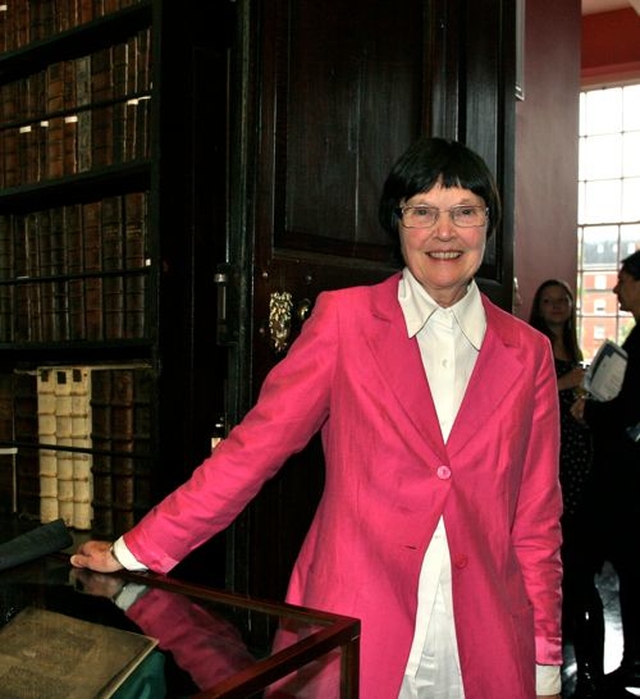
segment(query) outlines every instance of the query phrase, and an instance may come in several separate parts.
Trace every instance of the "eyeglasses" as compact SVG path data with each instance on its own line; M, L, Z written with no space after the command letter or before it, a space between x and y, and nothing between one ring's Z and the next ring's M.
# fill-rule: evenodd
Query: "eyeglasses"
M478 227L486 224L488 217L488 208L477 205L461 205L452 207L448 209L444 209L423 205L407 205L397 209L396 213L402 220L403 225L407 228L430 228L436 223L442 212L447 212L452 223L459 227Z

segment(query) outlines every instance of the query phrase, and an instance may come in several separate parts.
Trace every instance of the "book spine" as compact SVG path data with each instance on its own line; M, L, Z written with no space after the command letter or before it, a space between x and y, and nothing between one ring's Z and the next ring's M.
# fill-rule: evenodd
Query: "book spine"
M26 260L27 264L26 275L31 281L27 285L27 317L26 322L28 341L42 341L41 290L39 256L39 233L38 229L40 216L39 212L31 212L26 215L24 219L26 246Z
M121 163L126 160L127 152L126 144L127 130L126 120L128 115L127 100L127 87L129 52L129 43L121 43L113 46L113 59L112 74L114 98L117 100L113 106L112 163Z
M8 5L6 2L0 3L0 53L10 50L10 44L8 26L9 22L8 13Z
M13 338L13 326L14 286L13 281L15 268L11 216L6 214L0 214L0 342L11 342Z
M88 367L74 367L71 371L71 404L72 446L76 448L91 449L91 418L90 395L90 371ZM90 453L78 452L73 452L72 458L73 470L73 525L77 530L91 530L93 515L92 507L93 491L91 468L92 460Z
M76 59L74 63L75 67L76 99L78 108L77 135L77 172L83 172L91 169L92 165L92 113L88 107L91 103L91 56L85 56Z
M112 164L113 122L113 107L109 102L113 97L113 46L98 50L92 54L91 65L91 78L92 102L95 106L92 115L92 161L94 166L106 166Z
M111 371L104 369L92 369L91 374L90 402L91 410L91 443L94 451L91 469L93 484L93 530L96 535L103 536L114 536L113 507L113 482L111 458L112 443L111 408Z
M134 370L127 368L112 370L111 426L112 430L112 467L114 482L114 532L117 537L132 527L134 523L134 468L132 454L134 447Z
M15 333L14 338L16 342L28 342L30 337L29 320L28 250L25 217L16 215L11 217L11 234L14 242L15 260L15 272L16 278L14 315L15 323Z
M153 374L151 369L138 369L133 372L134 386L134 405L133 409L134 449L138 457L134 464L134 517L137 522L152 507L154 500L152 482L151 458L152 454L152 437L151 433L152 421L152 407Z
M151 122L150 118L151 106L151 59L152 53L151 48L151 29L144 29L138 35L138 42L139 48L137 56L139 60L138 66L138 84L140 92L147 93L143 97L139 98L136 107L137 114L135 119L136 127L135 157L143 159L150 157L151 133Z
M122 197L116 196L102 199L101 221L102 227L102 253L103 271L108 272L117 272L117 274L106 276L103 280L103 303L104 307L105 339L122 339L124 335L124 280L123 273L124 235L122 204Z
M124 252L125 266L128 272L138 272L146 268L147 193L130 193L125 196L125 248ZM147 275L140 273L127 274L124 280L124 295L125 313L124 334L125 338L142 338L146 335L145 318L145 306Z
M83 227L82 233L84 244L84 269L87 274L95 273L99 274L102 270L101 214L100 202L92 202L83 205L82 211L83 215L82 223ZM103 303L102 278L98 276L87 276L84 281L85 295L85 311L86 339L91 340L103 340Z
M53 246L51 228L51 212L47 210L38 213L38 228L39 256L38 263L41 276L46 278L53 276ZM54 328L55 321L54 302L54 282L50 279L45 279L40 283L41 291L40 300L41 304L42 338L45 342L51 342L55 339Z
M56 436L56 404L55 373L53 369L45 368L39 370L37 376L37 404L38 426L38 441L41 446L39 453L40 520L44 523L57 519L59 514L58 498L57 458L55 449L48 448L41 445L55 446L57 441Z
M78 171L78 116L76 112L77 102L76 63L72 60L63 62L63 103L65 113L63 119L63 174L72 175Z
M66 270L66 255L64 215L64 207L56 207L50 210L51 218L51 273L54 277L53 282L53 341L67 341L69 337L68 279L64 278Z
M81 275L84 271L82 229L82 207L78 203L64 207L64 225L66 240L67 271L69 275L68 286L69 336L70 340L86 340L85 309L85 301L84 280Z
M18 185L18 127L14 125L18 118L18 110L19 80L10 83L6 83L1 86L1 103L3 123L11 125L2 129L2 139L3 151L2 156L3 168L3 183L6 188Z
M34 449L24 448L19 449L16 460L18 513L26 518L40 519L40 471L38 450L35 445L38 445L38 417L37 378L35 374L27 373L16 373L14 377L14 432L16 443L33 443Z
M126 99L124 105L125 114L124 121L125 128L124 141L124 160L129 161L135 159L137 153L136 149L137 127L136 123L139 100L138 96L139 86L140 47L138 34L136 34L128 39L126 82L124 90Z
M16 464L16 449L5 444L13 441L13 397L12 392L13 382L11 373L0 372L0 442L5 443L0 445L0 513L7 515L17 511L17 489L14 481Z
M68 526L73 526L73 509L74 505L73 480L73 459L72 452L64 448L72 446L72 397L71 393L72 377L72 369L64 367L54 369L55 379L55 410L57 458L58 513Z
M62 114L64 106L64 66L62 62L58 62L49 65L46 69L46 86L48 122L47 135L47 178L58 178L64 176L64 118Z

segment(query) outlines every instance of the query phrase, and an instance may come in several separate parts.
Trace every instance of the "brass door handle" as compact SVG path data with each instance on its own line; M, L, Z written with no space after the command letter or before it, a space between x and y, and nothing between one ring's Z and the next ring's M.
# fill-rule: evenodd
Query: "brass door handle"
M293 307L292 295L288 292L271 292L269 302L269 330L271 343L274 349L278 353L282 353L287 349L291 330L291 314Z
M282 353L289 347L292 327L294 305L292 294L286 292L274 292L270 294L269 303L269 333L271 345L277 353ZM309 316L312 309L312 301L307 297L297 303L295 310L295 318L301 325Z

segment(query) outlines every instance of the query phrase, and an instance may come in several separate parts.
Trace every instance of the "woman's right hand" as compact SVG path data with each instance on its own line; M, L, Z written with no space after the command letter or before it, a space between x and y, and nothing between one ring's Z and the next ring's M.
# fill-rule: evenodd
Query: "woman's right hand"
M104 573L116 572L124 568L115 558L112 553L110 542L90 540L79 546L75 554L70 557L70 562L74 567L81 568L87 568L94 571Z

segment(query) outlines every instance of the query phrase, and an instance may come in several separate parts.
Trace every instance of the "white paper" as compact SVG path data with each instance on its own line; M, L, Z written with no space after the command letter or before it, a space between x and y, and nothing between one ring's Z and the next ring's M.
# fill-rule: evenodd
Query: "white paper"
M585 378L584 386L594 399L601 401L611 400L617 396L621 388L627 365L627 352L609 339L600 347L593 361L587 370Z

